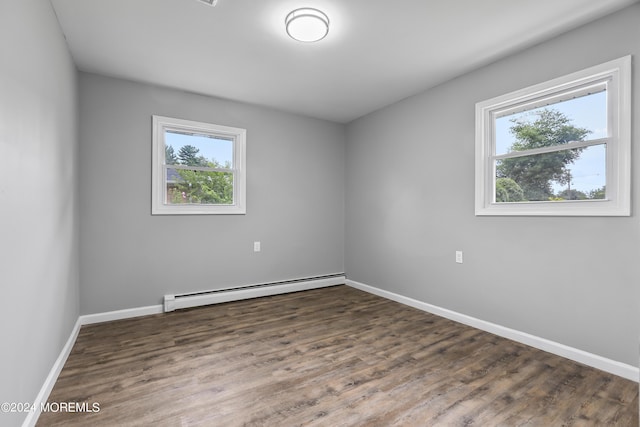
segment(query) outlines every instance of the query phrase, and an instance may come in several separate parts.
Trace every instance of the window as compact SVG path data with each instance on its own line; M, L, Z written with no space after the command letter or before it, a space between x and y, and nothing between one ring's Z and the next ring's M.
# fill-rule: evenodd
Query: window
M242 214L246 213L245 200L245 158L246 130L237 128L158 116L153 115L152 214Z
M630 216L631 57L627 56L563 77L476 104L476 215L622 216Z

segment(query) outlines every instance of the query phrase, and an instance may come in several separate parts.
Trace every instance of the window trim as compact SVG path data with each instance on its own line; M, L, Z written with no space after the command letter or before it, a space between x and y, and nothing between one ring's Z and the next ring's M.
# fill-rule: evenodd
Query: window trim
M542 83L477 103L476 109L475 200L475 216L630 216L631 196L631 56L629 55ZM606 81L609 137L586 141L578 144L590 146L606 143L606 174L607 198L603 200L554 201L495 203L495 131L494 126L496 118L523 107L534 105L542 99L558 99L567 92L580 92L586 87L601 84Z
M227 214L246 214L246 129L155 115L152 115L152 215L204 215ZM216 205L210 204L194 205L166 204L166 186L164 170L165 166L165 133L167 131L190 132L222 137L226 139L233 138L233 160L232 171L234 175L233 183L234 205Z

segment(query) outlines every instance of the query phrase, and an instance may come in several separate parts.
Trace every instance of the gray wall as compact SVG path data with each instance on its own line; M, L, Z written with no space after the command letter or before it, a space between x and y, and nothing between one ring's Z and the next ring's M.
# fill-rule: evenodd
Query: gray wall
M3 303L0 313L0 402L33 402L70 334L79 315L77 174L77 75L49 1L21 0L0 3L0 133L0 285ZM0 426L20 425L27 414L0 414Z
M346 269L350 279L548 339L632 365L638 364L640 253L640 188L637 184L640 151L637 146L640 103L640 4L615 14L446 83L350 123L347 129L346 216ZM624 218L496 217L474 217L474 107L477 102L629 54L634 55L633 88L633 216ZM464 264L455 264L455 250L464 250Z
M344 271L344 126L240 103L85 73L80 73L80 219L81 312L85 314L158 304L164 294L197 291L335 273ZM151 118L153 114L207 122L247 129L247 215L151 216ZM253 241L262 241L262 252L253 253Z

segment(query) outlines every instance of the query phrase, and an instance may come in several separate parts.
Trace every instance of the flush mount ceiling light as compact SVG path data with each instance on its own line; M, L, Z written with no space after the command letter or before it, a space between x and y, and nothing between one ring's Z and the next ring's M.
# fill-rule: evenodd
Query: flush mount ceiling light
M299 8L289 13L285 19L286 30L288 35L294 39L303 42L315 42L321 40L328 34L329 28L329 20L326 14L319 10L312 8Z

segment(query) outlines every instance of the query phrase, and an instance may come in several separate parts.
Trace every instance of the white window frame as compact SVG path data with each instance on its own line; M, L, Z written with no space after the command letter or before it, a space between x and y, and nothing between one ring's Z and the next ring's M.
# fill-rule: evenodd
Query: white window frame
M246 214L246 129L225 126L207 123L161 116L152 115L152 126L152 211L152 215L199 215L232 214ZM230 205L202 204L165 204L166 199L165 146L165 135L166 131L190 132L233 140L233 163L230 170L233 174L233 198L234 204Z
M476 108L476 160L475 191L475 215L481 216L630 216L631 180L631 56L627 56L520 90L477 103ZM606 84L607 97L608 137L577 144L579 146L606 144L606 195L605 200L555 201L495 203L495 183L496 177L495 162L501 156L496 156L495 131L495 121L497 117L542 106L548 103L556 102L569 92L579 96L586 88ZM576 146L567 144L565 149L576 148ZM530 154L541 154L532 150Z

